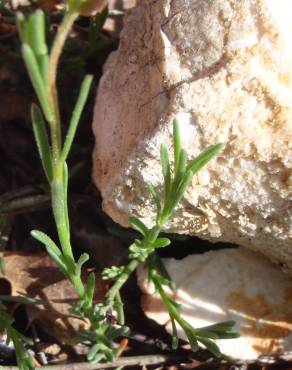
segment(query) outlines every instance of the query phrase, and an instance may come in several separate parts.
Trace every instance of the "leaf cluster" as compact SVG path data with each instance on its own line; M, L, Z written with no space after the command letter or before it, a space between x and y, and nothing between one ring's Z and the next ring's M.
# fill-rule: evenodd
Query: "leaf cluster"
M87 357L88 361L95 363L97 362L106 361L112 362L117 357L119 350L118 344L115 342L129 331L127 327L111 321L116 319L109 314L108 313L109 318L104 312L104 304L98 304L89 309L93 312L85 315L92 318L91 322L91 326L89 330L82 330L79 334L80 341L90 347Z
M235 322L225 322L198 329L193 328L181 315L180 311L180 307L166 291L166 286L175 292L175 285L164 266L162 262L155 252L159 248L167 247L170 243L170 239L160 236L161 229L172 215L194 175L216 155L222 149L223 144L212 145L194 159L188 162L188 156L186 151L181 148L181 142L178 122L175 118L173 122L173 131L174 165L171 167L167 149L163 144L160 151L162 168L164 183L164 198L161 200L153 185L149 182L146 185L156 205L156 220L155 224L152 228L148 228L140 219L133 217L130 220L131 226L141 234L141 239L137 239L129 246L129 255L130 261L127 266L115 266L105 269L103 273L103 279L113 279L115 282L107 294L109 305L106 307L115 307L115 300L120 288L127 279L131 272L142 262L146 262L148 269L148 277L155 287L169 313L173 329L173 347L176 348L178 343L177 324L182 328L188 338L193 350L196 351L200 343L216 356L221 356L220 349L213 340L220 339L237 338L238 334L232 331Z
M170 217L182 198L194 175L203 167L215 156L217 155L224 145L223 143L212 145L207 148L194 159L189 162L187 151L181 147L181 139L179 131L179 125L177 119L174 119L173 124L173 138L174 160L174 166L171 168L168 151L164 144L161 145L160 154L164 184L164 192L163 207L158 195L151 183L147 183L147 187L152 195L157 207L157 225L163 225Z

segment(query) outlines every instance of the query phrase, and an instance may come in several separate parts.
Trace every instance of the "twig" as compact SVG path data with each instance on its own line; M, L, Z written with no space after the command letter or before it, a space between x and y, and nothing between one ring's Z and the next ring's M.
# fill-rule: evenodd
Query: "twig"
M38 370L90 370L107 369L126 366L138 366L155 365L159 364L164 363L169 360L169 356L159 355L149 355L145 356L124 357L117 360L111 363L98 364L94 364L86 362L71 364L58 365L54 365L46 366L38 368ZM16 366L0 366L0 370L17 370L20 369Z
M12 215L25 213L37 211L48 208L50 200L50 198L48 195L36 194L37 195L27 196L20 198L13 199L9 201L2 203L2 205L0 201L0 214L7 215Z

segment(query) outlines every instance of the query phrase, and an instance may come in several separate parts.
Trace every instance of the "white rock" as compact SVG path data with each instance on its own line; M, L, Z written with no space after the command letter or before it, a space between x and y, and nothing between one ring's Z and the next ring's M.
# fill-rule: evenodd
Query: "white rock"
M291 279L277 268L266 258L244 248L226 249L208 252L200 255L191 255L182 260L168 259L163 260L170 275L177 285L178 290L175 296L176 301L182 305L182 316L195 327L200 327L228 320L236 320L235 330L242 334L239 339L217 340L222 352L236 359L249 360L255 359L262 355L279 353L292 350L292 296ZM168 314L160 298L153 294L153 287L148 285L146 268L139 268L138 279L140 286L145 293L142 299L142 306L147 316L161 324L166 325L166 329L171 333L171 325ZM184 334L179 330L179 337L186 339Z
M180 120L184 146L193 157L210 144L226 141L225 149L194 180L167 229L181 233L193 234L212 241L226 241L249 247L263 253L292 271L292 37L292 0L141 0L136 9L131 11L122 35L119 49L109 60L100 84L96 104L93 128L96 136L96 145L94 153L94 179L102 194L106 212L117 222L127 226L129 214L141 217L146 224L151 225L154 219L154 205L145 189L144 180L151 180L160 192L162 180L159 156L160 143L165 143L171 148L171 121L176 116Z

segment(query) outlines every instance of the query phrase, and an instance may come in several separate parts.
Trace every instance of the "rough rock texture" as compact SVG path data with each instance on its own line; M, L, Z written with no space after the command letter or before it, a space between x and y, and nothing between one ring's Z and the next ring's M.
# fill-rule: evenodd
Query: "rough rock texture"
M162 180L159 157L159 145L164 142L171 148L171 121L176 115L181 123L183 145L193 157L209 144L226 141L225 149L195 179L167 228L180 233L194 234L213 241L227 241L252 248L263 253L292 271L292 44L292 0L141 0L137 8L131 11L121 38L119 50L110 57L100 84L95 108L94 127L96 142L94 157L94 180L102 193L105 211L117 222L127 226L129 215L139 215L149 226L154 220L154 206L144 186L144 180L150 180L161 190Z
M219 321L236 320L236 329L241 335L239 339L223 340L218 341L222 352L234 358L241 359L255 359L262 355L283 352L292 350L292 280L277 268L266 258L244 248L206 252L200 255L191 255L182 260L168 259L164 260L167 269L179 289L174 297L182 306L182 316L195 327L202 327ZM147 271L142 267L138 275L139 283L145 294L142 299L142 306L147 316L166 326L167 331L171 332L171 325L168 315L162 302L158 296L153 295L153 288L147 284ZM185 338L184 334L179 330L179 336Z

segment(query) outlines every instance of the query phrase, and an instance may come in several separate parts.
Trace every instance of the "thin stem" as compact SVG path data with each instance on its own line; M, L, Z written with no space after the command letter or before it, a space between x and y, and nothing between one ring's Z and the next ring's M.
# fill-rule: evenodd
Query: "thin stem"
M107 369L120 367L131 366L137 366L141 367L149 365L157 365L163 363L170 360L170 359L178 361L178 356L153 355L146 355L144 356L140 356L124 357L120 358L113 362L109 363L105 363L99 364L86 362L78 363L51 365L38 368L41 370L88 370ZM17 370L20 369L16 366L0 366L0 370Z
M65 162L61 156L62 149L61 126L56 82L58 65L62 50L74 22L78 16L78 12L68 10L65 14L63 20L58 29L56 37L50 54L48 72L48 100L53 112L53 118L50 123L50 127L53 157L53 178L51 182L51 191L52 207L57 229L60 242L65 260L68 267L70 279L77 291L80 298L84 296L85 290L80 275L76 274L75 267L75 263L70 240L70 232L67 213L68 206L67 203L67 183L65 171Z
M115 303L115 307L117 311L118 324L123 325L125 324L125 319L123 305L122 299L121 298L120 293L119 291L116 295Z
M116 298L119 292L122 287L127 281L129 277L135 270L141 262L139 259L132 259L125 268L123 273L119 277L117 280L111 287L107 293L106 297L106 301L105 310L113 307ZM141 241L141 245L145 248L158 238L162 225L158 225L156 224ZM153 250L149 248L149 253L147 258L152 254Z
M70 239L70 234L67 217L66 210L68 206L66 203L65 189L65 185L64 168L62 161L59 161L54 168L54 178L51 184L51 189L52 207L56 224L57 229L60 242L65 260L67 265L70 272L69 276L78 293L78 294L81 299L84 295L85 290L80 275L76 275L75 268L75 262L72 250Z
M169 298L168 296L163 289L160 283L154 275L151 280L152 280L158 292L161 297L164 304L167 308L170 315L176 321L183 327L184 321L178 313L177 308L176 310L170 302L169 304Z
M53 155L55 162L59 159L61 148L61 136L60 117L58 103L58 97L56 84L57 72L60 56L66 40L74 22L78 16L78 12L68 10L70 11L66 12L62 22L59 27L51 52L49 60L48 77L48 99L51 106L53 110L53 121L50 126L51 130L51 134L53 151Z
M130 261L128 265L126 266L124 271L118 279L112 286L108 291L106 295L106 300L107 304L105 306L105 311L111 308L114 304L115 299L117 295L122 287L126 282L131 274L137 268L140 263L140 261L135 259Z

